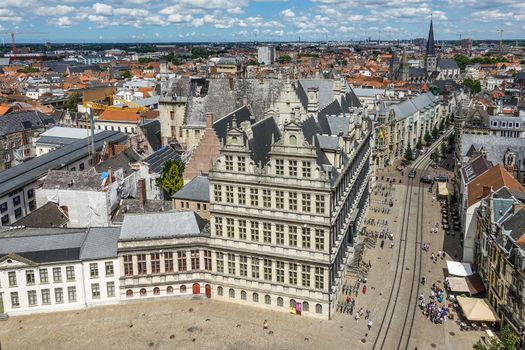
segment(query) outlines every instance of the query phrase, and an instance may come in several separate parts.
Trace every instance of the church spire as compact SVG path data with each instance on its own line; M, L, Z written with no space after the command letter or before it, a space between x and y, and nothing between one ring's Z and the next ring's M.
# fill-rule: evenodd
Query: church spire
M431 57L435 56L434 42L433 23L432 19L432 15L431 14L431 19L430 26L427 43L426 52L426 56L428 57L430 56Z

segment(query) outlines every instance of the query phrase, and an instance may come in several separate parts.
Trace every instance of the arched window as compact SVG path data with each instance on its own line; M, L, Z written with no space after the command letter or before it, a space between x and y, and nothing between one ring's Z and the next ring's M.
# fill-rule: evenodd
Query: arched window
M296 301L294 299L290 299L290 300L289 304L291 308L295 308Z
M217 293L219 296L223 296L223 287L219 286L217 289Z
M166 291L168 295L169 294L173 294L173 288L172 286L168 286Z
M181 285L180 288L180 293L186 293L186 287L185 285Z
M302 306L302 310L306 312L310 311L309 310L309 303L305 301L304 301Z
M160 288L156 287L153 289L153 294L156 295L160 295Z
M247 295L246 291L242 290L244 291L241 291L241 300L245 300L247 299Z
M289 138L289 144L292 145L297 145L297 137L294 135L290 135Z
M316 313L321 314L322 314L322 305L320 304L316 304Z
M265 295L265 304L271 305L271 297L269 295Z
M126 297L129 298L133 297L133 291L130 289L129 288L126 292Z
M253 293L252 298L253 302L259 302L259 298L257 293Z
M283 299L282 297L278 297L277 300L277 306L282 307L283 305Z
M145 288L141 288L143 289L140 289L140 296L146 296L147 294L147 292Z
M234 289L230 288L229 291L229 297L231 298L235 298L235 293Z

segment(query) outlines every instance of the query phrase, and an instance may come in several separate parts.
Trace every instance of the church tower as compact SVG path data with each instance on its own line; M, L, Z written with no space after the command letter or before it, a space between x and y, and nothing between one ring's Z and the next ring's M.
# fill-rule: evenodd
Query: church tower
M426 52L425 63L425 67L427 71L429 74L437 70L437 58L435 54L435 48L434 39L433 26L432 17L431 19L429 33L427 43Z
M407 81L408 81L410 76L409 71L409 65L407 56L406 49L404 49L400 65L400 80Z

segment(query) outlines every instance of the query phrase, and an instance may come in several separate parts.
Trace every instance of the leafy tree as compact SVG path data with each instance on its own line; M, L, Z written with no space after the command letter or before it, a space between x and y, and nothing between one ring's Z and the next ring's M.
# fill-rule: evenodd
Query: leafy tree
M468 78L463 81L463 85L469 89L471 93L479 93L481 90L481 84L479 80L476 80Z
M160 188L167 192L170 197L174 194L181 188L184 186L183 174L185 166L183 162L179 160L169 160L164 163L162 173L160 177L156 181L156 185Z
M413 158L413 152L410 143L408 143L407 147L404 154L404 158L408 161L412 160Z
M432 135L435 140L439 135L439 131L435 125L432 131Z
M77 92L73 92L75 93L70 94L67 99L65 103L65 106L67 110L75 112L78 110L78 104L81 102L82 98L81 94Z
M489 341L488 345L483 344L480 339L473 347L476 350L512 350L517 349L516 345L519 341L519 337L507 326L504 326L498 338L493 336Z
M290 56L286 54L283 55L278 58L278 61L282 63L286 62L290 62L292 60Z
M432 137L431 136L428 130L426 130L424 137L424 139L427 145L429 145L431 142Z
M443 118L440 122L439 127L439 131L443 131L445 127L445 126Z
M441 146L441 154L443 154L444 155L449 153L449 148L447 144L448 143L442 142L440 148Z
M252 59L252 61L251 59L248 63L249 66L257 66L258 62L257 64L257 61Z
M23 68L18 70L19 73L25 73L27 74L39 72L40 71L36 68L29 66Z
M213 52L210 52L203 48L199 47L193 47L191 51L191 55L192 59L207 58Z
M127 71L122 72L121 77L123 79L131 79L132 77L132 75L130 71L129 70L125 70Z
M145 64L149 63L153 61L153 59L149 57L142 57L140 58L139 58L138 62L141 64Z
M449 145L452 146L454 145L455 139L455 135L456 134L452 133L448 136L448 140L447 140Z
M416 149L419 151L423 148L422 141L421 142L421 137L420 137L416 145Z

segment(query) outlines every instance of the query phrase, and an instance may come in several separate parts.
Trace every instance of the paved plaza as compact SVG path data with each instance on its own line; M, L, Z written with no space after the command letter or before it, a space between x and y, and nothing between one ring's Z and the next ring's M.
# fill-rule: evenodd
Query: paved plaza
M394 233L394 247L390 248L389 242L381 249L378 241L374 247L365 248L363 260L372 265L368 275L366 295L362 293L362 283L356 301L355 310L368 309L373 325L371 330L367 331L367 321L363 318L356 321L353 315L337 312L331 321L321 320L208 299L155 299L76 311L15 317L0 323L0 338L2 349L171 349L193 349L199 347L217 349L372 349L386 306L395 273L397 250L400 246L399 234L406 190L406 177L400 185L398 179L390 192L394 202L389 213L369 211L368 217L388 221L386 227ZM472 331L460 331L456 320L450 320L440 325L433 325L417 307L408 349L471 349L473 345L484 333ZM428 296L432 282L443 282L446 258L434 264L430 259L431 251L443 250L444 236L442 230L437 234L430 234L430 224L440 220L439 204L427 190L425 184L423 241L431 244L430 252L422 254L422 273L429 281L422 291ZM381 191L373 191L371 207L383 207ZM400 305L393 318L394 329L397 320L406 316ZM356 277L349 272L345 283L353 286L356 282ZM396 349L395 344L388 337L383 349ZM264 319L268 321L269 329L263 330ZM340 294L339 300L344 302L346 295ZM410 292L402 287L400 294ZM459 243L450 241L446 243L452 246ZM397 337L396 330L392 329L390 333ZM379 341L375 348L381 348Z

